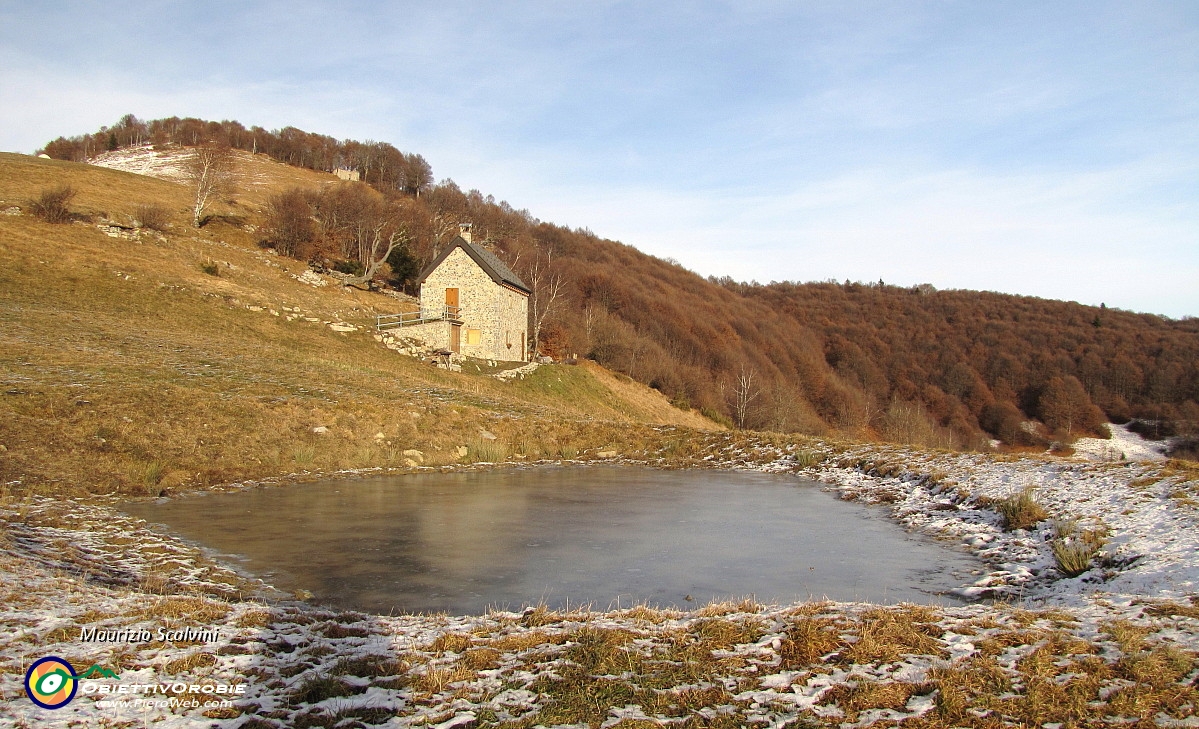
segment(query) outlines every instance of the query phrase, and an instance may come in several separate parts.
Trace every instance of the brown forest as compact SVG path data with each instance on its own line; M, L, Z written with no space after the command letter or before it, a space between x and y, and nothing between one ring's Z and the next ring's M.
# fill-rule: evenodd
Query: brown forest
M1199 418L1199 321L995 293L845 282L747 284L702 276L591 232L547 223L477 190L464 192L449 179L434 185L431 169L420 155L401 152L387 143L343 141L290 128L272 132L236 123L173 118L142 123L130 114L109 130L52 142L40 151L57 158L82 161L102 151L143 144L191 146L213 141L315 170L357 169L364 181L282 193L264 211L264 241L282 253L354 273L372 264L371 235L400 241L380 276L396 287L410 287L417 272L456 234L458 223L473 222L476 240L491 248L532 284L531 318L541 352L555 357L584 356L660 390L679 405L744 428L848 435L955 448L986 448L993 437L1012 447L1037 447L1103 431L1104 421L1145 420L1159 434L1192 433Z

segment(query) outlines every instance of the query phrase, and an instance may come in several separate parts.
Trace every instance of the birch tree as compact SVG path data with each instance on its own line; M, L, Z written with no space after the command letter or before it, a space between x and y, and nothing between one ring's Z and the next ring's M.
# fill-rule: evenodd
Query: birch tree
M193 205L193 225L199 229L208 219L207 213L220 194L230 188L233 180L235 164L235 155L229 146L213 142L208 142L193 149L193 154L185 164L184 172L194 192Z
M544 324L562 295L564 284L561 274L551 271L549 255L544 261L536 260L528 267L525 276L531 290L530 303L530 317L532 329L531 345L534 354L539 353L540 335Z
M761 393L760 387L756 383L757 373L754 368L743 364L735 381L733 391L733 408L736 424L739 429L745 428L750 409Z

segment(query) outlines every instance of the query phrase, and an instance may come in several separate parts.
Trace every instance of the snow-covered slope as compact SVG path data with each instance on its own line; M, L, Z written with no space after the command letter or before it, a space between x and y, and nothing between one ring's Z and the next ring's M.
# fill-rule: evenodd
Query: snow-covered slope
M177 147L157 149L150 145L144 145L106 152L88 161L94 165L148 176L171 181L180 181L186 177L184 162L189 154L186 149Z

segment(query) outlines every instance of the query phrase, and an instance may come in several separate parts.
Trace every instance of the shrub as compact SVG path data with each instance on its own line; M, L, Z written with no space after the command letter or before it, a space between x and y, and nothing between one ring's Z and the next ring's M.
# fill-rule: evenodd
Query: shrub
M730 429L734 427L733 421L726 416L712 408L705 407L699 412L706 418L718 424Z
M1184 437L1176 440L1167 451L1167 455L1172 458L1193 461L1199 461L1199 437Z
M65 185L43 191L38 199L31 201L29 206L32 213L46 222L53 223L62 223L69 222L72 216L68 206L76 193L74 189L68 185Z
M142 203L134 206L133 217L137 225L144 228L161 232L165 230L168 224L170 216L169 210L164 206L153 203Z
M1166 420L1153 420L1137 419L1130 422L1127 427L1130 431L1135 433L1148 440L1159 441L1176 435L1176 429L1173 422Z
M359 261L353 260L341 260L334 263L334 270L341 273L353 276L361 276L365 270L364 264Z
M202 272L208 275L216 277L220 277L220 271L219 264L211 260L207 260L201 263L200 268Z
M998 501L995 506L1003 519L1003 526L1005 530L1025 529L1047 518L1049 514L1035 501L1032 487L1027 487L1021 491Z
M396 247L385 261L392 271L387 278L387 283L399 290L419 273L419 262L406 247Z

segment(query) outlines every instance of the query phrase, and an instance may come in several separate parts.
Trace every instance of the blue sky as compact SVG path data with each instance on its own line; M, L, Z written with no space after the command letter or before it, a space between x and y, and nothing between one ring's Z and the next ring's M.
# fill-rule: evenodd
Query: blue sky
M587 228L702 273L759 281L844 279L1003 291L1179 316L1199 315L1199 2L499 2L30 2L0 0L0 150L30 152L56 136L89 132L130 112L145 119L176 115L239 121L274 129L289 125L338 137L386 141L426 157L439 180L448 177L555 223Z

